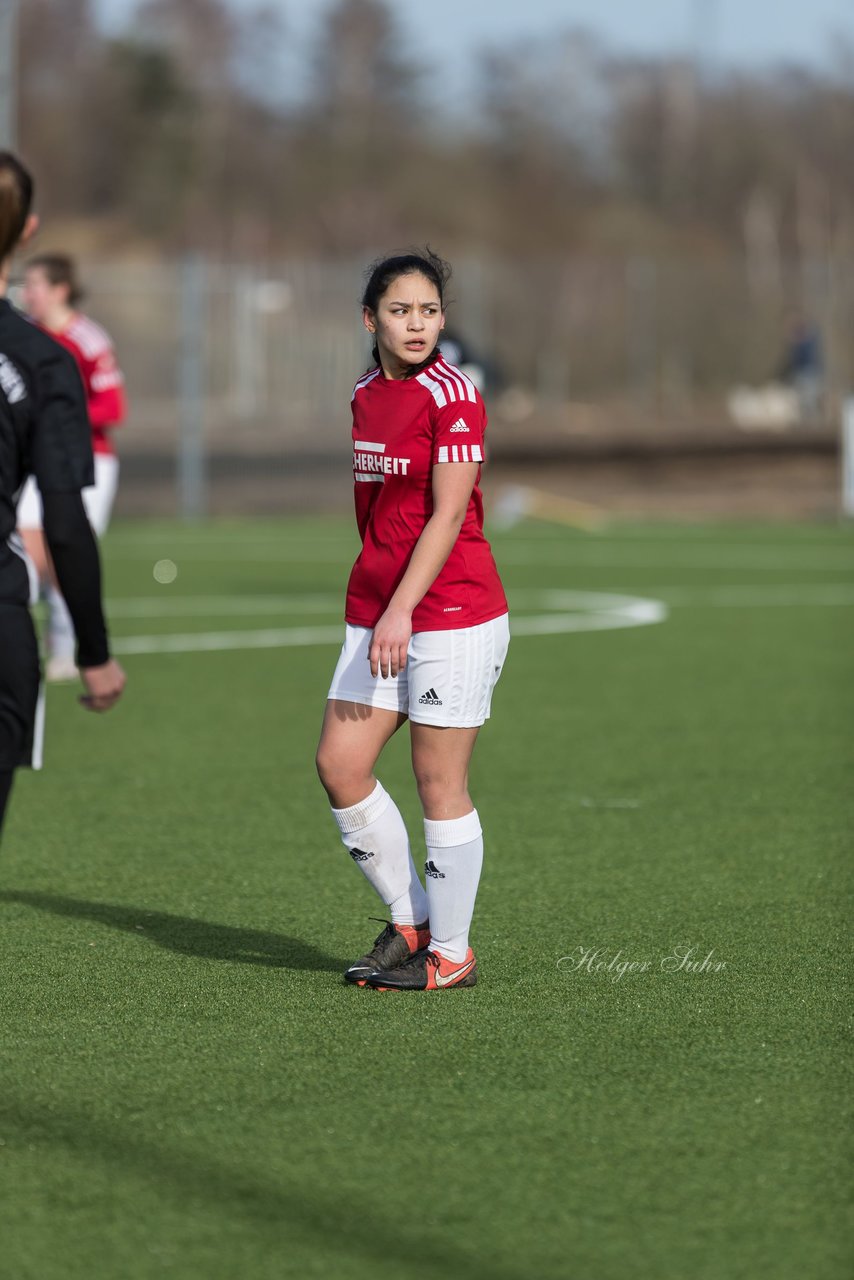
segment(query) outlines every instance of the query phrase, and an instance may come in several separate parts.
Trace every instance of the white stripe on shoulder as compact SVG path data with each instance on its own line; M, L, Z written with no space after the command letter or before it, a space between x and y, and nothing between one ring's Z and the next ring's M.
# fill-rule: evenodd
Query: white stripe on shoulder
M476 389L472 381L460 369L455 366L449 365L445 360L439 360L438 363L444 371L459 379L464 386L466 391L466 398L471 402L476 404L477 398L477 394Z
M430 371L426 371L416 376L416 380L430 391L438 407L444 407L447 402L444 384L439 382L430 375Z
M446 373L438 367L438 361L431 366L429 371L432 376L441 382L445 390L446 395L449 402L454 402L464 398L463 390L462 386Z
M99 325L88 317L78 313L65 331L65 336L69 337L80 349L88 359L95 359L113 347L111 341L105 330Z
M453 366L437 361L436 373L454 388L455 394L453 398L461 401L466 399L466 389L463 383L461 376L457 374Z
M360 390L365 388L373 379L377 377L380 372L379 367L364 376L356 382L351 398L351 402L355 399L356 393Z

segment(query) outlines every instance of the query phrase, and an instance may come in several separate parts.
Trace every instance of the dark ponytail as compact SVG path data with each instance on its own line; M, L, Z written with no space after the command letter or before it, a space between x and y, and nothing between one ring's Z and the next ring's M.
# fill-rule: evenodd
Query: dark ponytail
M450 265L428 248L377 260L368 268L365 288L362 297L362 306L376 314L380 301L394 281L402 276L414 274L421 274L435 285L439 296L440 304L443 311L446 305L445 292L452 273ZM431 364L439 355L438 345L422 362L409 368L405 374L407 378L416 376ZM375 343L371 353L376 364L380 364L379 350Z
M30 174L16 157L10 152L0 150L0 262L5 261L14 250L24 230L31 207L33 194L33 182Z

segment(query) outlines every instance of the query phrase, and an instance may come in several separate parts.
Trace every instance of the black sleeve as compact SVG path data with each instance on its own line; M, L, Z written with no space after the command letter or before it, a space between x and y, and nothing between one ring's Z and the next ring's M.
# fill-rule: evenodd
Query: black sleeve
M80 492L42 492L44 533L54 565L58 582L72 618L78 643L77 663L82 668L104 665L109 659L108 639L101 601L101 576L99 555L96 540L87 518Z
M56 343L49 343L35 369L36 402L30 441L30 466L41 492L78 492L94 483L94 467L90 427L84 389L78 368L72 354Z

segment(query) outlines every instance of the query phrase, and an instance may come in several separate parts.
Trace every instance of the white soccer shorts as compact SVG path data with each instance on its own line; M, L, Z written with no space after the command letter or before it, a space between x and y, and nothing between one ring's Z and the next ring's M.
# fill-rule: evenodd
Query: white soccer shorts
M510 640L509 615L505 613L497 618L467 628L416 632L409 641L406 668L395 677L372 676L368 657L373 629L346 624L345 638L327 697L404 713L415 723L459 728L480 726L489 718L492 692L501 673Z
M83 501L89 521L96 535L103 536L107 529L117 489L120 463L115 455L96 453L94 457L95 467L95 485L82 490ZM22 488L17 508L17 528L22 529L42 529L42 503L35 479L31 474Z

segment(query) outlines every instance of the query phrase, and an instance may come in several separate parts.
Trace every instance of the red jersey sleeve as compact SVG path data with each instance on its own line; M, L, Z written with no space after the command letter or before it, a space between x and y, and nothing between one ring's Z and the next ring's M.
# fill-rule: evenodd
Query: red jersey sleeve
M111 347L100 353L96 358L86 363L86 385L90 422L93 427L117 426L126 418L126 406L123 377Z
M479 398L474 402L458 400L436 409L434 413L432 463L459 462L471 462L482 463L484 459L484 432L486 424L486 413L482 402Z

